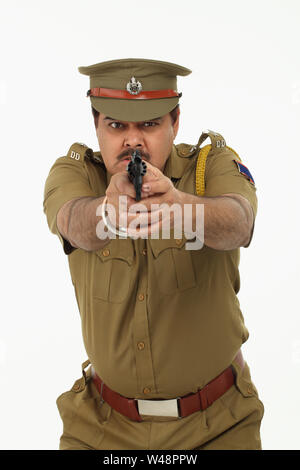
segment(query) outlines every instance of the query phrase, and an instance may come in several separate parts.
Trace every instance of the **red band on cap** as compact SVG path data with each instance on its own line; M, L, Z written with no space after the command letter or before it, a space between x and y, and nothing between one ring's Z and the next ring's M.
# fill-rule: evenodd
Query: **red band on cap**
M131 94L126 90L122 90L103 88L92 88L87 92L87 96L100 97L112 98L121 99L144 99L146 100L151 99L170 98L177 97L181 97L181 93L178 92L171 89L146 91L141 92L136 95Z

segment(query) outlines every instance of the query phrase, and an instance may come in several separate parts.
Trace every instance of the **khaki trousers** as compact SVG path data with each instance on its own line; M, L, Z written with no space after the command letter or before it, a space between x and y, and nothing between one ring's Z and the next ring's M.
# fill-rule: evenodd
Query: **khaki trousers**
M257 390L251 379L249 367L246 361L242 372L238 363L232 362L236 375L236 382L229 390L204 411L199 411L181 419L172 417L142 416L143 422L135 422L114 410L105 402L101 403L99 394L91 378L91 367L85 372L85 362L83 366L83 376L75 382L72 389L60 395L56 401L63 424L63 433L60 439L59 450L85 449L96 450L129 450L133 449L158 450L164 449L171 450L261 450L260 426L264 413L264 406L259 398Z

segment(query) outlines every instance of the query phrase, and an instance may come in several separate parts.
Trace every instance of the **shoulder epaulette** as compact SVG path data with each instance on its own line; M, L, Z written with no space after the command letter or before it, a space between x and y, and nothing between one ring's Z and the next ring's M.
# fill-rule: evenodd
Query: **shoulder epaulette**
M211 130L207 129L208 130L203 131L199 139L198 143L196 147L199 152L197 160L196 169L196 194L202 197L205 193L205 173L206 161L208 156L210 152L217 153L222 151L226 148L232 151L235 155L238 160L241 161L239 155L231 148L227 146L225 140L222 135ZM205 141L207 137L210 137L211 143L201 148L200 149L201 144Z
M66 156L66 158L70 158L75 161L79 163L83 164L85 160L91 161L93 163L102 163L103 165L103 161L100 155L100 152L95 152L94 154L93 150L86 145L82 143L77 143L77 142L72 145L71 146Z
M198 148L194 145L191 145L183 143L176 145L177 152L178 156L183 157L189 157L193 155L197 149Z
M222 135L211 130L208 129L203 131L199 139L197 146L197 148L200 148L201 144L205 141L207 137L209 137L211 141L211 150L219 151L226 147L226 143L224 137L223 139Z

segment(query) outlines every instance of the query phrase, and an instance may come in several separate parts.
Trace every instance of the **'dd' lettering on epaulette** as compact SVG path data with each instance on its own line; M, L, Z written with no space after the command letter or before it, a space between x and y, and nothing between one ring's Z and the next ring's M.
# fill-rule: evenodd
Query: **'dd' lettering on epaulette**
M225 140L222 135L213 131L209 129L203 131L199 139L197 146L197 148L200 148L201 144L209 137L211 141L211 149L214 151L219 151L225 148L226 144Z
M94 153L93 150L86 145L82 143L77 143L76 141L70 148L67 155L67 158L69 158L76 162L83 164L85 160L87 160L93 163L99 163L103 164L102 158L100 157L99 152Z
M85 159L91 160L90 159L92 158L93 154L93 150L89 148L84 144L76 142L70 148L67 154L67 158L69 158L76 162L83 164Z
M234 161L237 166L238 169L240 173L244 176L254 185L255 185L254 179L253 178L248 168L243 164L234 159L233 161Z

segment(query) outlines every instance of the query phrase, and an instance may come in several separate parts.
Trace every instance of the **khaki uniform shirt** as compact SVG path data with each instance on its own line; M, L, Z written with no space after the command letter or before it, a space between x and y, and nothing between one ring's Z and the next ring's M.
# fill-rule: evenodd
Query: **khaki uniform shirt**
M204 246L198 250L185 250L185 240L165 239L113 239L101 250L90 252L80 249L74 249L59 233L56 224L56 214L64 203L74 198L86 196L99 197L104 195L110 176L106 172L105 167L86 158L76 159L74 149L72 157L71 147L68 155L57 159L51 169L45 185L44 208L50 230L59 236L68 257L70 272L81 317L83 338L87 354L96 372L111 389L129 398L173 398L197 391L229 366L241 345L248 339L249 334L244 322L237 295L240 287L239 266L239 249L220 251ZM228 193L239 193L248 199L256 216L257 210L256 187L241 174L233 160L237 156L226 147L220 149L212 148L207 159L205 175L205 196L216 196ZM185 143L173 147L163 173L170 178L178 189L187 193L195 194L195 173L197 154L191 152Z

